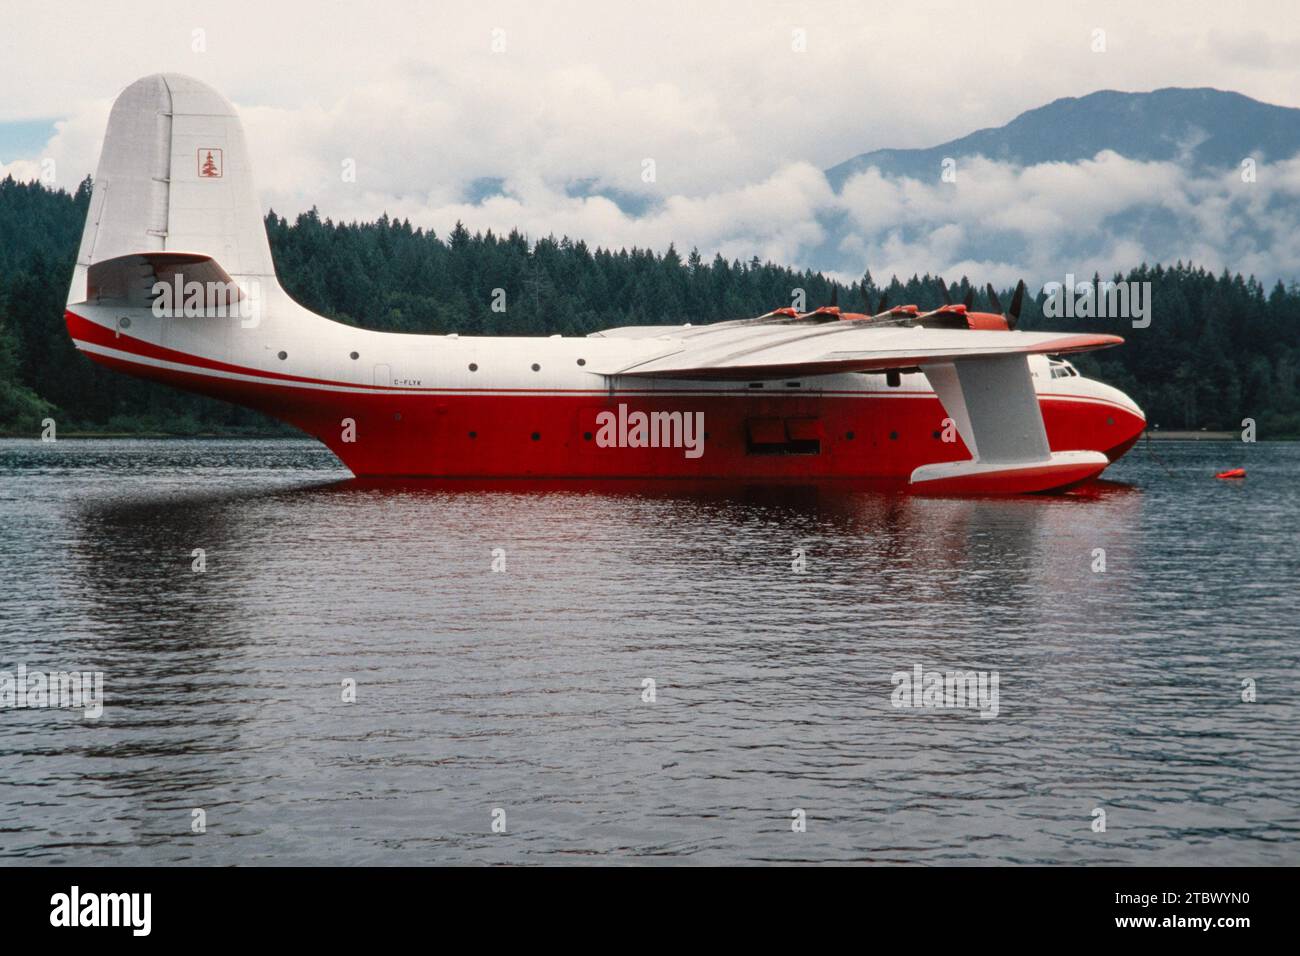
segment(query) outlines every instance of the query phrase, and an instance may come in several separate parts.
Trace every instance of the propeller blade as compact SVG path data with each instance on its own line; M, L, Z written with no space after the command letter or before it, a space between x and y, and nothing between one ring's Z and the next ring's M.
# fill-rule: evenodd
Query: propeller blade
M974 289L971 287L964 298L963 303L968 310L972 307L974 299Z
M942 297L943 303L945 306L952 305L951 299L946 282L940 277L936 277L939 285Z
M994 288L990 282L986 285L992 308L995 312L1002 313L1004 311L999 299Z
M1008 313L1008 327L1014 330L1018 322L1026 288L1022 278L1018 284L1015 290Z
M882 314L885 310L888 299L887 292L882 292L878 303L874 313L872 314Z

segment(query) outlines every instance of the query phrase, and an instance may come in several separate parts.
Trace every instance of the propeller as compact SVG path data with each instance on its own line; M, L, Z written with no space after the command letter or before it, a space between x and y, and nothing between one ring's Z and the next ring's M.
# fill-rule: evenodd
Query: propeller
M1008 313L1008 327L1013 330L1015 329L1019 319L1024 295L1026 287L1022 278L1016 287Z
M967 327L967 320L964 311L967 307L962 305L953 305L947 284L940 276L935 276L944 304L933 310L914 316L915 321L924 327L935 328L950 328L955 329Z
M1003 313L1003 308L997 295L992 283L987 283L987 290L993 311L999 313Z
M880 315L884 310L887 298L886 294L882 292L879 300L873 305L868 285L865 280L858 284L858 292L862 302L865 315L868 317L875 317Z
M838 284L832 286L832 292L830 305L833 309L838 307Z
M974 298L974 290L972 286L968 290L966 295L963 300L963 303L968 310L970 310L973 304Z
M1004 311L1000 301L991 283L987 284L987 289L992 307L997 312L1002 313L1006 316L1008 329L1014 330L1018 322L1023 303L1024 294L1026 289L1023 279L1021 279L1015 289L1009 310Z

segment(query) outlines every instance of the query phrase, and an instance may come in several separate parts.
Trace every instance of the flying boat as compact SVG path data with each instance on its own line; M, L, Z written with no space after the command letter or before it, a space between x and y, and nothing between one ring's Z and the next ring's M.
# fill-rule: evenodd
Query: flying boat
M358 477L465 479L844 479L891 483L914 492L967 495L1060 492L1093 479L1131 447L1146 426L1142 410L1120 390L1080 375L1065 356L1122 344L1117 335L1017 330L1025 289L1022 281L1005 311L990 284L991 313L973 310L973 292L954 304L943 282L944 305L931 311L867 299L861 312L842 310L837 302L805 312L782 307L763 315L720 322L613 328L582 337L504 337L392 333L359 328L315 314L291 299L277 279L240 122L231 103L203 82L175 73L140 78L120 94L111 111L64 318L74 343L88 358L107 367L259 410L318 438Z

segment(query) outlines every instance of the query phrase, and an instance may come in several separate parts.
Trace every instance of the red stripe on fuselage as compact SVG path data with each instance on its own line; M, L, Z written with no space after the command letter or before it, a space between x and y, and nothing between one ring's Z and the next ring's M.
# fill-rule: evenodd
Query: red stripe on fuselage
M239 366L167 348L127 335L90 321L70 311L65 311L65 318L69 332L74 341L84 342L157 360L186 365L195 368L262 377L287 382L321 385L338 385L370 391L402 390L398 387L345 383Z

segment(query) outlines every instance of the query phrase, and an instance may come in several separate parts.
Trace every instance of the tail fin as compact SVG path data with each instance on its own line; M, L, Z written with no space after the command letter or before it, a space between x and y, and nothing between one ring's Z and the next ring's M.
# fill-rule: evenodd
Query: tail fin
M236 282L246 286L248 279L268 289L275 286L274 270L261 209L255 193L241 124L231 104L205 84L180 74L155 74L136 81L121 93L111 111L69 298L69 304L87 299L89 266L119 257L157 252L194 254L214 258Z

